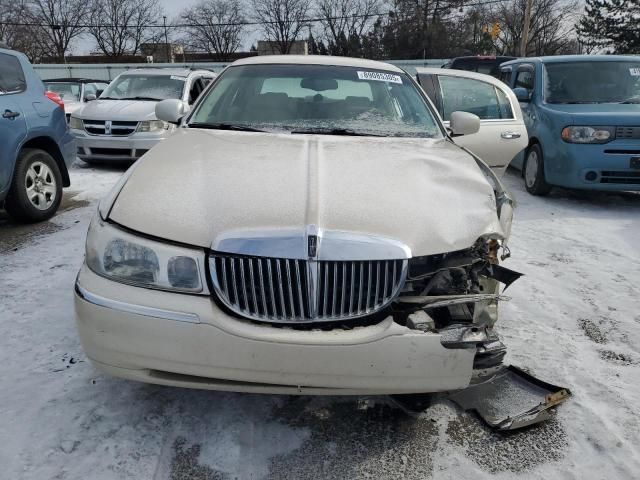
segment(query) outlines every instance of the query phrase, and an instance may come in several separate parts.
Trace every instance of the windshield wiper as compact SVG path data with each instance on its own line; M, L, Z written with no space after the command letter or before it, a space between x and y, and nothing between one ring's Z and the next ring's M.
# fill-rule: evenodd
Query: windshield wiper
M355 131L355 130L343 128L311 128L307 129L302 129L294 130L289 133L294 134L312 134L329 135L352 136L367 136L382 137L383 135Z
M97 97L101 100L120 100L119 98L111 97L108 96L104 97Z
M162 99L153 97L135 96L133 97L125 97L117 99L119 100L131 100L150 101L160 101L164 99Z
M259 129L244 125L237 124L223 123L213 123L193 122L188 124L188 127L193 128L213 129L220 130L247 131L245 132L265 132Z

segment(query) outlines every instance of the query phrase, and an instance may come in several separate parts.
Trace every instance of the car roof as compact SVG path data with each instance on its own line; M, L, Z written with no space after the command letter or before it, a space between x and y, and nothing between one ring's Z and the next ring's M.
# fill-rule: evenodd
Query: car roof
M230 66L271 64L317 65L338 66L345 66L370 69L383 70L399 73L406 73L400 68L388 63L357 58L320 55L267 55L261 56L248 57L236 61Z
M640 61L640 56L624 55L560 55L556 56L552 56L532 57L522 58L501 64L501 67L519 64L522 63L561 63L580 62L591 61L596 62L619 61Z
M452 69L446 69L435 67L416 67L416 73L419 74L445 75L450 76L462 77L474 79L486 82L503 88L505 85L502 81L490 75L471 71Z
M200 69L202 70L194 70L186 68L140 68L136 69L132 69L121 73L121 75L133 74L156 75L170 75L174 76L187 77L192 74L198 73L199 74L205 74L216 75L215 72L208 70Z
M109 80L90 79L86 78L81 78L71 77L69 78L61 78L43 79L42 82L59 83L67 83L71 82L76 83L109 83Z

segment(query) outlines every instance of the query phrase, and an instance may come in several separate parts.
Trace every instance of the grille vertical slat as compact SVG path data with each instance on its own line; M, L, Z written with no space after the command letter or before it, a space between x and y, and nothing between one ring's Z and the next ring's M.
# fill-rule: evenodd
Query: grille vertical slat
M301 279L299 262L295 261L296 278L297 284L297 292L299 297L300 313L301 313L300 318L305 318L305 313L303 293L303 285Z
M254 319L284 323L297 322L332 321L369 315L385 307L398 293L405 279L407 260L343 261L314 261L233 255L215 253L210 260L211 271L216 294L222 302L238 314ZM317 305L317 312L313 313L313 304Z
M286 305L284 296L282 275L281 268L281 260L276 258L275 263L276 261L277 284L282 317L284 320L287 316Z
M257 259L258 270L258 274L260 282L260 293L263 310L263 317L269 317L270 315L267 309L266 292L264 284L264 278L262 264L262 259Z
M295 301L293 292L292 277L291 275L290 260L285 260L286 267L286 271L289 302L291 310L291 318L296 318L296 314Z

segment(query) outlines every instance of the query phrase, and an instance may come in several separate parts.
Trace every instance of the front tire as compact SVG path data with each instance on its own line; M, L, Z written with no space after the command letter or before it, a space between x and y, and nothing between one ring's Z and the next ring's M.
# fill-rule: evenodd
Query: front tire
M59 207L62 197L62 178L58 165L52 156L44 150L26 148L21 151L17 160L12 184L5 202L5 207L8 213L14 220L27 223L39 222L51 218Z
M552 187L545 181L544 164L542 150L538 144L531 145L527 151L523 171L523 176L526 190L533 195L542 196L546 195L550 192Z

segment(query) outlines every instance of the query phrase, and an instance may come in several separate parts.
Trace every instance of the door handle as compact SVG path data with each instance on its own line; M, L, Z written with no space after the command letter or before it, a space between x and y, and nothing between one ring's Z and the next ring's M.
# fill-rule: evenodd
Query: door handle
M2 116L4 118L9 119L13 119L21 115L20 114L19 112L14 112L9 110L5 110Z
M501 138L506 139L516 139L521 137L521 133L511 131L501 132Z

